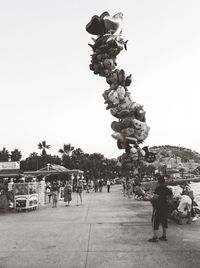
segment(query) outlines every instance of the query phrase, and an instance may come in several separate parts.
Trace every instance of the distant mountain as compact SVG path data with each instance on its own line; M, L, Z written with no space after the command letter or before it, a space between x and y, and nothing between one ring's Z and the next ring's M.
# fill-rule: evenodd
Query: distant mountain
M149 148L149 149L158 153L162 156L164 157L168 157L172 156L179 157L182 159L182 162L188 162L189 160L193 160L198 163L200 163L200 153L197 152L190 149L177 146L165 145L162 145L158 146L154 146Z

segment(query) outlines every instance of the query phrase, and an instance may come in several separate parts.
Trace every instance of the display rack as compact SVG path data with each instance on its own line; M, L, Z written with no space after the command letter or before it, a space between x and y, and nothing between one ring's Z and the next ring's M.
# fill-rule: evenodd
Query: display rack
M14 207L16 211L27 211L36 210L39 206L39 186L37 182L32 182L34 183L15 183L14 186Z

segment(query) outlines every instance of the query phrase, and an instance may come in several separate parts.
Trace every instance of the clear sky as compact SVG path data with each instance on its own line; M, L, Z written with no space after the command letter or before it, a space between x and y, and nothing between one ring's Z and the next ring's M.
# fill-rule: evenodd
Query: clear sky
M71 143L74 147L79 147L86 153L101 153L110 158L115 157L124 152L117 148L116 141L111 137L112 131L110 125L115 119L105 107L102 93L109 88L104 78L93 74L89 69L91 50L88 45L91 41L92 36L85 31L85 27L93 15L100 15L104 10L113 15L121 11L124 15L123 28L123 39L128 40L128 50L120 53L117 61L119 69L124 69L127 75L132 73L133 81L129 89L131 93L133 100L143 105L147 115L147 123L151 129L144 145L179 145L200 152L200 127L199 123L200 107L200 15L200 0L147 0L113 1L75 0L71 1L63 0L12 0L6 1L0 0L0 90L1 96L0 115L1 119L0 140L0 149L6 147L9 151L17 148L21 151L24 158L34 151L39 152L36 145L44 140L52 146L48 153L58 154L58 149L62 147L64 143Z

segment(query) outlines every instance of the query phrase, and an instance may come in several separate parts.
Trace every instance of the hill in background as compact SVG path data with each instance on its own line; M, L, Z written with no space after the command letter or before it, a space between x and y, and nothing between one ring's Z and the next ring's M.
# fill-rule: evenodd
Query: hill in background
M165 157L180 157L183 163L184 162L189 162L190 160L194 160L195 162L200 163L200 153L197 152L193 150L186 148L177 146L165 145L159 145L161 146L156 146L150 147L150 151L151 150L156 152L161 155L160 156L164 158Z

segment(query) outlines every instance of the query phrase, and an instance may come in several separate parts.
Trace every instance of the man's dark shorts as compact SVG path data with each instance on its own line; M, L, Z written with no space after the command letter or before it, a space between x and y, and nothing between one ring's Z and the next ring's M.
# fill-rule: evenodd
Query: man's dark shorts
M162 210L154 209L153 212L152 216L152 220L153 230L157 230L159 229L159 225L161 224L163 228L168 228L167 213L168 212L164 209Z

